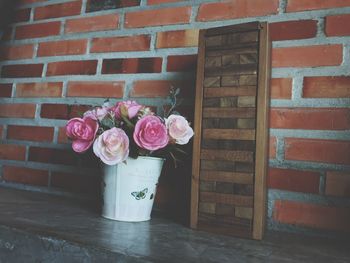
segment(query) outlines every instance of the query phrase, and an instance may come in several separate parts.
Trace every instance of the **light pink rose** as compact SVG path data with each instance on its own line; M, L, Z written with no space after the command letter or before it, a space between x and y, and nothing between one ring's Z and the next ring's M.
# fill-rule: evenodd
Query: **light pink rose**
M142 148L153 151L163 148L168 144L169 140L166 127L163 123L159 117L148 115L139 120L136 124L134 132L133 137L137 145Z
M131 119L135 117L138 114L139 110L143 108L144 106L138 104L137 102L128 100L130 101L126 101L118 102L115 108L114 113L115 111L115 116L117 119L121 119L121 106L123 105L127 110L128 114L128 118Z
M128 158L129 152L129 138L123 130L119 128L113 127L113 128L102 133L95 141L93 146L93 150L96 156L100 158L105 164L110 165L114 165L122 162Z
M169 135L174 141L175 139L175 143L182 145L187 144L192 136L194 135L193 130L190 126L188 122L183 116L177 115L170 115L165 121L168 131Z
M92 110L87 111L84 113L84 117L89 117L100 121L105 118L105 117L108 113L110 109L109 107L98 107Z
M67 125L66 126L66 134L72 141L73 139L72 146L73 150L76 152L81 153L86 151L92 144L94 140L99 127L99 126L96 120L92 118L88 117L83 117L85 118L74 118L68 121Z

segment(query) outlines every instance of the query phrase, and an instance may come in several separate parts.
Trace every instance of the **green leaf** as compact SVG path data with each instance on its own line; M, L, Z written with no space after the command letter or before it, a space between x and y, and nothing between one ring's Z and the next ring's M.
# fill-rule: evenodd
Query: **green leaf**
M101 125L110 129L111 128L115 127L115 123L113 119L109 116L106 116L103 120L102 118Z

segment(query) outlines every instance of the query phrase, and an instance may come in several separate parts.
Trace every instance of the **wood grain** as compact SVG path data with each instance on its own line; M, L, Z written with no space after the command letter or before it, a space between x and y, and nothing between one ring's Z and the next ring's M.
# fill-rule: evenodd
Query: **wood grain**
M256 109L254 108L204 108L203 111L203 117L206 118L255 118L256 113Z
M204 91L204 97L209 98L221 97L238 96L255 96L256 94L256 86L241 86L237 87L233 87L217 88L205 88Z
M233 183L244 184L253 184L254 182L254 175L251 173L237 173L233 172L213 171L209 171L203 170L205 171L201 171L200 178L201 180L206 181L216 181Z
M195 100L195 108L194 131L193 152L192 169L191 192L191 202L190 225L193 228L197 228L198 216L199 192L199 185L200 163L200 150L202 127L201 129L202 121L202 110L203 86L204 74L205 52L205 30L200 30L199 35L199 45L197 67L196 91Z
M210 160L215 160L234 161L249 162L253 162L254 158L254 154L253 152L245 151L238 151L218 150L203 150L202 148L201 153L201 159Z
M253 197L251 196L234 195L230 194L225 194L209 192L201 192L200 195L200 201L205 202L213 202L223 204L233 205L237 206L252 207L253 205Z
M212 139L231 140L255 140L255 130L251 129L204 129L203 132L203 138L206 139Z
M267 23L262 23L261 26L260 37L259 70L258 83L257 106L258 110L257 115L257 123L256 130L257 128L256 145L255 180L254 190L255 188L254 196L255 198L254 207L253 230L252 237L259 240L262 239L264 233L266 221L266 202L267 198L266 183L266 178L268 163L268 126L269 122L268 118L269 106L269 87L271 63L270 56L271 44L269 40L269 32Z

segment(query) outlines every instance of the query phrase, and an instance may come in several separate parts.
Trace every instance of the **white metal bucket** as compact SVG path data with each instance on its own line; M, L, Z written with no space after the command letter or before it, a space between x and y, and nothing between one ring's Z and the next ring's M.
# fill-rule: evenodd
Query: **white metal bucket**
M136 159L130 158L127 159L127 164L123 163L116 165L104 165L103 171L102 192L103 199L102 212L102 216L109 219L121 221L137 222L150 220L150 217L156 192L156 187L163 165L164 159L151 157L143 157L141 156Z

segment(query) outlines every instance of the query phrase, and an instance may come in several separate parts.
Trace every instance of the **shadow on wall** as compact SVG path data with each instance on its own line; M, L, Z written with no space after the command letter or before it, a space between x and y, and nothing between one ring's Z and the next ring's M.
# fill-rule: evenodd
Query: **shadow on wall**
M0 35L1 35L6 26L12 22L14 17L14 10L18 2L18 0L0 0Z

